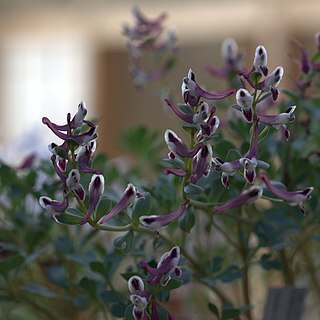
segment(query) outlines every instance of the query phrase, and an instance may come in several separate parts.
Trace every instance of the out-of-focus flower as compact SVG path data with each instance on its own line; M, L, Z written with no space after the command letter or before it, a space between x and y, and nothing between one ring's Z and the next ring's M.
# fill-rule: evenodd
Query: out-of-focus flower
M170 251L163 254L160 258L156 268L152 268L145 262L141 260L141 266L153 277L147 281L152 285L161 284L165 286L171 279L171 274L174 273L178 276L180 276L182 272L180 267L178 267L180 256L180 249L178 246L174 246Z
M182 216L189 202L187 199L177 210L176 210L165 215L156 215L142 216L139 218L140 222L143 226L157 230L159 230L164 227L171 223L171 222L176 220L181 216Z
M256 48L253 64L255 71L260 71L264 74L263 75L267 76L268 72L267 65L267 52L264 46L260 45Z
M125 190L121 198L114 208L108 213L100 219L99 223L102 224L122 211L128 207L134 204L136 198L140 198L144 196L139 192L135 186L130 183Z
M242 192L236 197L217 207L213 212L215 214L220 214L228 210L239 206L251 204L255 202L257 200L262 197L263 189L259 186L255 185L247 189Z
M311 194L314 189L313 187L308 187L304 189L295 191L287 191L283 189L280 189L273 185L271 183L266 173L260 173L259 176L264 182L269 190L274 194L285 201L291 206L295 206L297 205L299 206L301 211L304 216L306 215L306 211L303 202L311 198Z

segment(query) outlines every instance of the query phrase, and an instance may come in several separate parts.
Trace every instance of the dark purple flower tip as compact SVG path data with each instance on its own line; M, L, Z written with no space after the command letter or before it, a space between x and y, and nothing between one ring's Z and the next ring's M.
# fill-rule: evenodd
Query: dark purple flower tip
M136 276L132 276L128 281L128 287L130 292L133 293L137 291L142 292L144 291L144 283L140 277L135 275Z
M262 196L263 190L260 186L255 185L245 190L236 197L217 207L213 212L213 214L220 214L230 209L243 205L252 204Z
M190 178L191 182L195 184L196 184L201 177L203 176L207 177L209 174L211 169L212 163L212 148L210 144L204 144L193 160L193 174Z
M265 68L267 64L267 52L264 46L260 45L256 48L253 65L256 68Z
M53 154L51 157L51 161L56 172L60 179L65 186L67 178L67 177L63 172L57 162L59 161L59 157Z
M242 110L242 114L244 119L247 123L252 123L253 119L253 113L252 108L246 109L243 108Z

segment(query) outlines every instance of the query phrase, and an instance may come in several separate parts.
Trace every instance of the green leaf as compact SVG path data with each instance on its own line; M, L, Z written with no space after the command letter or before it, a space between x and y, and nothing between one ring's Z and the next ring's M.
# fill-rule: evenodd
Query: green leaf
M242 107L240 105L236 104L232 105L232 108L241 112L242 111Z
M85 290L92 299L94 299L96 298L97 288L97 283L92 279L87 278L89 277L85 277L83 278L82 278L79 284L81 288Z
M184 213L179 219L179 225L182 231L189 233L195 224L195 218L193 210L191 208L187 208Z
M21 286L21 289L28 292L37 294L43 297L52 298L54 298L61 297L61 296L50 290L48 288L38 284L30 283L26 283Z
M148 215L150 211L150 193L144 192L143 194L144 198L140 198L135 201L135 204L132 211L132 219L133 223L135 226L139 226L139 218L143 215Z
M133 320L133 316L132 314L134 306L135 305L131 304L129 305L128 305L125 311L124 320Z
M213 265L212 272L215 273L219 272L220 271L222 267L222 263L223 259L221 256L215 256L213 260Z
M273 270L271 269L281 270L282 264L281 266L281 261L277 259L272 259L272 255L270 254L263 254L260 259L260 263L262 267L266 270Z
M191 115L193 114L193 110L192 109L189 105L183 104L179 104L177 105L178 107L183 113Z
M105 267L104 264L99 261L94 261L90 263L90 267L94 272L98 273L108 280L108 271Z
M186 185L184 188L184 192L187 194L201 194L204 190L203 188L197 185L193 184L189 183L191 184Z
M216 305L212 304L213 303L208 303L208 307L211 312L215 315L216 315L217 318L220 319L219 311Z
M23 256L19 255L13 255L15 256L11 256L8 258L0 261L0 266L1 274L6 274L20 267L22 267L21 266L25 260Z
M118 304L113 305L111 309L111 312L114 317L123 318L125 315L126 309L126 305L122 303L118 303Z
M312 61L314 62L316 62L320 61L320 52L318 52L312 57Z
M250 78L254 83L258 83L260 80L262 76L263 75L259 72L253 72L250 74Z
M228 310L223 310L221 320L235 319L236 318L240 315L240 311L237 309L226 309Z
M260 132L259 137L259 143L265 139L268 135L270 131L270 127L269 126L265 126L267 127L263 127L265 128Z
M63 223L61 224L75 225L79 224L81 220L83 220L84 215L83 214L82 212L74 208L67 208L67 210L61 214L60 215L56 215L55 218L58 222Z
M165 287L166 290L171 290L179 288L182 284L182 282L175 279L171 279L167 285Z
M133 245L134 233L132 229L131 229L124 235L119 237L114 240L114 246L121 249L126 253L130 252Z
M234 265L231 265L218 276L217 278L226 283L231 282L242 277L243 275L243 273L238 266Z
M186 168L185 164L181 159L177 158L173 159L163 159L162 161L164 162L164 166L169 166L171 168L179 168L185 170L186 170Z
M190 134L196 134L199 130L196 126L190 125L183 125L182 127L184 130L185 131Z
M115 202L110 199L105 197L101 197L97 206L95 210L94 219L95 222L97 222L105 215L110 211L114 204L114 203Z
M100 296L104 303L120 303L125 300L124 299L123 295L118 292L117 292L113 290L105 290L100 293Z

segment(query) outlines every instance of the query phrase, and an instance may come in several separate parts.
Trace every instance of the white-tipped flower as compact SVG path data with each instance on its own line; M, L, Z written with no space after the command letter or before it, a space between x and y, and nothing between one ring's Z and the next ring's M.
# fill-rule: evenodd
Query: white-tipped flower
M87 112L86 105L84 101L81 101L79 105L78 106L78 110L76 114L74 115L73 122L73 129L78 128L82 126L83 122L84 119L87 114Z
M236 100L238 105L245 109L248 109L252 107L253 102L253 98L251 94L245 89L241 88L243 89L239 89L236 94Z
M128 287L130 292L133 293L139 291L139 292L143 292L144 290L144 283L140 277L135 275L136 276L132 276L128 281Z
M197 110L193 117L193 123L198 124L199 124L208 119L209 115L209 106L206 102L202 102L197 109Z
M267 52L264 46L260 45L256 48L255 52L254 61L253 63L254 67L258 68L261 67L266 67L267 65Z
M238 46L236 42L233 38L226 38L223 42L221 48L221 55L225 62L228 63L237 59L239 54L239 50Z

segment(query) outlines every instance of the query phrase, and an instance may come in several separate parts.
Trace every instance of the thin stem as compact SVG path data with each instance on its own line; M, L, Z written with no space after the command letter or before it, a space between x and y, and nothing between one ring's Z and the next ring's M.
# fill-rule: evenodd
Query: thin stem
M288 259L286 251L284 247L283 249L279 250L279 254L282 264L283 268L282 269L283 274L285 283L287 285L294 285L295 280L294 279L294 274L290 265L289 259Z

